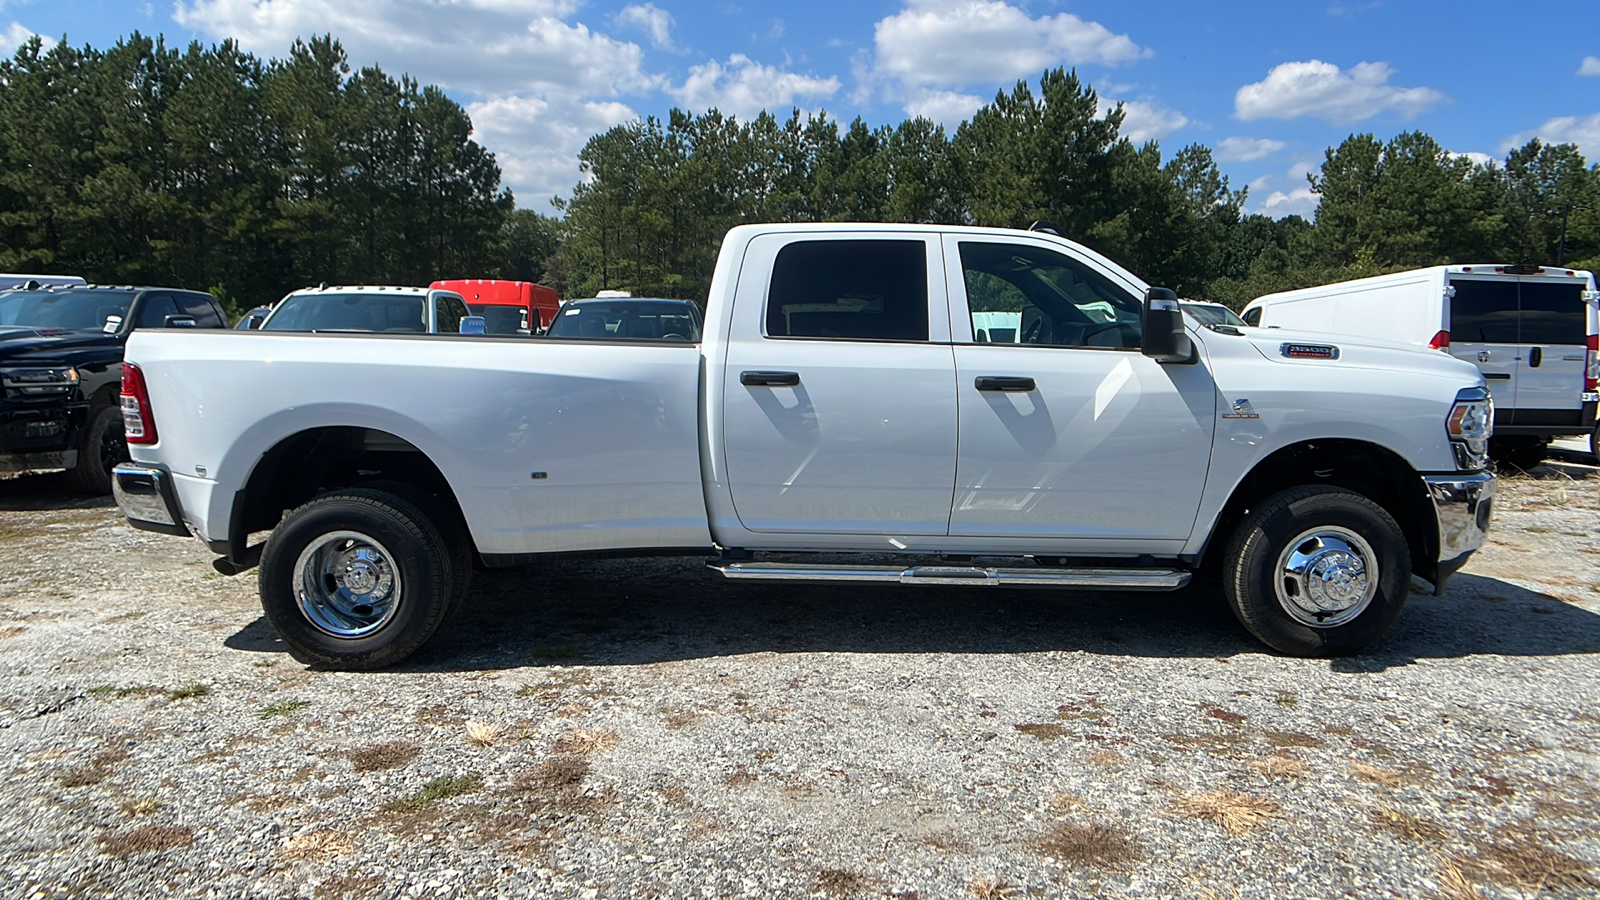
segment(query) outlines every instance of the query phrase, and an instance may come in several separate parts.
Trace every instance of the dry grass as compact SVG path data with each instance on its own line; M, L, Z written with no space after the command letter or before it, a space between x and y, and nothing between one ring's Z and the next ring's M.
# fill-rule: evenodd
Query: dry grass
M971 850L972 845L961 833L952 828L944 828L926 833L919 838L920 842L942 852L949 853L965 853Z
M1048 801L1050 806L1058 812L1066 812L1083 806L1086 802L1082 796L1068 792L1057 792L1050 797Z
M1270 799L1256 797L1225 789L1189 797L1181 797L1174 803L1179 811L1191 817L1214 822L1235 836L1241 835L1278 815L1278 805Z
M0 639L5 639L18 636L26 632L27 628L23 626L12 625L8 626L0 627Z
M1443 841L1449 836L1441 826L1429 819L1415 814L1383 806L1369 809L1369 819L1376 826L1410 840L1429 842Z
M128 752L120 748L108 748L96 756L88 765L71 769L62 774L58 781L61 786L67 788L83 787L98 784L114 773L116 764L128 758Z
M1268 744L1276 748L1320 748L1324 742L1316 738L1299 732L1285 731L1266 731L1264 736Z
M1049 723L1021 723L1014 725L1015 730L1021 733L1026 734L1040 741L1047 741L1056 739L1067 735L1067 730L1061 725Z
M210 694L212 689L210 685L199 683L194 683L166 691L166 698L171 701L200 698Z
M1088 754L1084 760L1086 764L1104 769L1110 769L1119 768L1127 764L1127 757L1115 751L1107 749L1099 749Z
M465 724L464 729L467 742L478 747L490 747L498 741L504 732L504 727L498 724L481 722L469 720Z
M351 751L349 755L355 772L369 772L397 768L410 762L420 753L420 748L414 744L403 742L387 742L368 746Z
M589 763L584 758L568 755L560 755L541 763L532 770L518 775L514 781L512 792L525 795L534 795L563 790L575 791L582 786L590 771Z
M566 754L588 755L608 751L616 747L621 742L619 737L615 732L585 730L579 729L564 734L556 741L555 748L556 752Z
M1593 892L1600 885L1586 864L1555 849L1552 836L1523 826L1514 826L1497 831L1490 842L1479 844L1477 857L1491 877L1526 892L1535 893L1543 891L1581 893Z
M1017 894L1020 889L1011 885L998 875L973 876L967 887L967 893L978 900L1007 900Z
M1236 886L1229 886L1226 894L1220 892L1208 886L1202 886L1200 889L1200 896L1201 900L1241 900L1242 896L1240 889Z
M1399 773L1391 769L1375 766L1357 761L1349 763L1349 770L1352 775L1359 779L1387 789L1396 789L1402 787L1406 784L1406 779Z
M1475 883L1466 873L1466 869L1470 867L1470 863L1453 856L1446 856L1441 861L1436 873L1439 884L1438 897L1442 900L1486 900Z
M125 815L137 817L150 814L157 810L160 805L158 800L152 796L134 799L128 799L121 802L118 807Z
M817 890L831 897L851 897L867 891L872 887L872 881L868 876L852 871L841 869L824 868L819 870L816 875Z
M103 852L111 855L124 856L159 851L189 846L193 843L193 832L190 828L173 826L143 825L124 832L103 834L97 839Z
M1266 778L1273 779L1290 779L1302 777L1307 772L1307 766L1302 760L1280 755L1274 755L1248 762L1247 766L1253 771Z
M303 861L328 859L349 853L354 847L353 841L349 835L333 829L322 829L291 838L281 855L288 860Z
M1062 822L1056 824L1034 841L1035 848L1042 853L1079 868L1110 870L1119 869L1143 858L1144 851L1121 826L1096 823L1086 825L1072 822Z

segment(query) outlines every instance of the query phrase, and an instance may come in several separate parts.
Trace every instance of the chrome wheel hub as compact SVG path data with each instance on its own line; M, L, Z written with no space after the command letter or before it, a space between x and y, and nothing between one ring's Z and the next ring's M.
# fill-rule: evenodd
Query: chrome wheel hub
M1275 592L1280 605L1295 621L1316 628L1336 627L1353 620L1365 610L1375 596L1380 578L1376 556L1370 544L1355 532L1337 526L1325 526L1304 531L1288 544L1278 560Z
M356 638L376 632L393 617L401 598L401 579L390 552L370 536L350 531L339 531L323 535L310 543L299 556L295 570L295 592L300 610L309 622L320 630L335 637Z

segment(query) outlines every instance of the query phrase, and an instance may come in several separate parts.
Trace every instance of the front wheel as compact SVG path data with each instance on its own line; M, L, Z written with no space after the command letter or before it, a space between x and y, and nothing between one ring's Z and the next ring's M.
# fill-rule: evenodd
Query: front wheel
M124 436L122 413L119 407L106 405L91 408L76 447L78 454L75 466L68 471L68 479L74 490L91 494L106 494L111 492L112 471L115 466L130 459L128 448Z
M259 581L263 610L293 654L299 661L344 670L372 670L400 663L423 644L438 627L451 606L457 587L450 547L438 529L418 507L404 498L378 490L352 489L318 497L290 513L272 532L262 554Z
M1404 533L1386 510L1360 494L1327 486L1308 486L1286 490L1266 499L1239 525L1230 541L1224 566L1224 589L1234 614L1252 635L1279 652L1302 657L1331 657L1356 653L1380 637L1400 614L1410 590L1410 553Z

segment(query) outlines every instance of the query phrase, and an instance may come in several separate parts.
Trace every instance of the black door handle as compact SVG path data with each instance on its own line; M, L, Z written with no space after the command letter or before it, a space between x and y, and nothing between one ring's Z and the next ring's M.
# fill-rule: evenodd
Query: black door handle
M1036 389L1035 381L1032 377L1018 376L978 376L975 380L975 388L980 391L1021 392L1030 392Z
M745 371L740 374L740 384L747 386L797 386L801 383L799 374L794 372Z
M1542 347L1534 347L1530 349L1529 358L1529 362L1530 368L1536 368L1541 366L1543 353Z

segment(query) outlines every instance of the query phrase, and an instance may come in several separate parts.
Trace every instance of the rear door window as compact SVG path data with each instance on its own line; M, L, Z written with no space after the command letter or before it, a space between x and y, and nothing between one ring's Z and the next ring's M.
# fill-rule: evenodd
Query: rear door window
M1455 292L1451 302L1450 334L1453 342L1512 344L1518 343L1518 309L1517 284L1513 281L1460 280L1451 282Z
M153 293L144 295L140 305L135 328L164 328L166 316L181 314L173 297L168 294L157 294Z
M1524 281L1520 286L1521 330L1519 343L1527 344L1584 345L1586 341L1586 310L1582 298L1582 285L1575 282L1544 282Z
M195 318L197 327L206 328L218 328L223 327L223 323L209 297L197 294L185 294L177 296L184 313Z
M925 243L921 241L881 240L804 240L788 244L777 253L768 297L767 336L773 338L824 338L852 340L928 341L929 337L929 301Z

